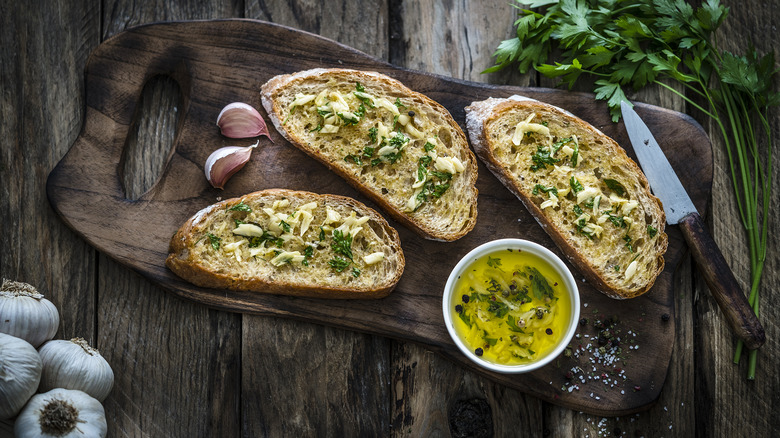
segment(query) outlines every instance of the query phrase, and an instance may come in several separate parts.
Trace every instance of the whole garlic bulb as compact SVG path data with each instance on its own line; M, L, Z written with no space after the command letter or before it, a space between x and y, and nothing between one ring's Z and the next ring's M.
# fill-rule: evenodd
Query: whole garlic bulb
M0 291L0 332L8 334L25 340L37 348L44 342L53 338L57 331L60 319L56 307L32 286L26 283L4 279Z
M82 391L57 388L43 394L36 394L24 408L17 418L14 425L14 433L17 438L49 438L53 437L64 438L105 437L107 433L107 425L104 408L100 402Z
M114 375L109 363L102 357L97 349L93 348L82 338L74 338L70 340L54 340L46 343L38 349L42 363L42 374L39 389L39 393L56 388L74 389L82 391L102 402L108 395L113 387Z
M41 377L41 359L34 347L24 340L10 335L0 333L0 420L11 418L19 412L36 391Z

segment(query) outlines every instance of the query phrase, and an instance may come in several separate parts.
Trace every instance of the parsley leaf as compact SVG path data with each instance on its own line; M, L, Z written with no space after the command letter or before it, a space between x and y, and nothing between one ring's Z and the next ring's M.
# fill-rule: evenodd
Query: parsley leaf
M498 269L501 265L501 259L496 257L497 258L495 258L488 256L487 265L490 267Z
M625 196L626 191L623 185L618 181L613 179L609 179L605 178L603 181L610 190L614 191L617 195L621 196Z
M251 212L252 211L250 207L242 201L241 201L237 204L229 208L230 209L227 210L232 211Z
M220 246L221 238L216 236L215 235L211 233L207 233L210 243L212 247L215 251L219 250Z
M576 194L584 189L583 185L578 181L576 177L572 176L570 179L570 186L572 190L572 191L576 196Z
M351 261L353 260L353 254L351 249L352 241L352 237L350 233L345 234L340 230L337 229L333 231L333 239L334 241L331 246L332 250L337 254L340 254L346 257Z
M343 272L346 268L350 266L351 262L347 260L340 257L335 257L328 262L329 266L337 272Z

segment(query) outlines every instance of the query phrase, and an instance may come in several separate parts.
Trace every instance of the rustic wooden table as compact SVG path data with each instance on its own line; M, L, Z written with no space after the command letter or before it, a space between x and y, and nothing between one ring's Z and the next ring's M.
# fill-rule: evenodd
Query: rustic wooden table
M448 436L471 426L498 436L772 436L780 427L776 411L780 398L778 310L772 304L780 298L777 241L778 220L770 228L770 251L761 292L762 320L767 334L754 383L745 380L746 364L734 365L731 359L735 342L711 296L687 257L675 273L677 334L667 380L656 405L644 412L618 418L593 416L557 407L480 377L420 347L388 339L279 318L243 315L214 310L175 297L90 247L61 221L47 202L46 177L79 135L84 115L84 67L91 51L107 38L135 25L159 21L242 17L265 20L320 34L399 66L474 81L530 86L551 86L550 82L533 74L521 76L511 72L481 76L497 43L513 33L514 10L504 1L272 1L73 1L67 2L2 2L0 136L0 229L0 276L33 283L59 307L62 319L57 338L84 337L99 348L115 370L116 384L105 404L110 436ZM129 158L125 181L129 196L139 196L155 181L172 142L172 115L179 104L175 84L162 78L146 88L139 121L136 162ZM715 172L708 224L741 284L748 278L749 264L722 142L713 136ZM719 35L724 46L741 52L752 42L762 53L772 49L780 15L780 3L751 0L743 2L724 1L732 10ZM690 109L671 93L653 87L630 97L686 113ZM10 422L0 423L0 436L12 436ZM775 137L780 136L777 111L771 117ZM780 189L775 187L772 205L777 205ZM715 131L700 118L708 132Z

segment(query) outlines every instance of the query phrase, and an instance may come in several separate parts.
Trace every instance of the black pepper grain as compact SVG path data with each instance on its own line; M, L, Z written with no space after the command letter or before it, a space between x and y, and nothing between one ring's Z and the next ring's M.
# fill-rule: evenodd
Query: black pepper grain
M587 325L588 321L586 318L582 318L579 323L580 323L581 326L583 326Z
M664 313L661 318L663 320L661 321L668 322L670 319L670 315L668 313Z
M481 348L476 348L475 350L475 354L478 356L482 356L483 354L483 349Z
M409 117L413 117L415 116L415 112L413 111L409 111L408 114Z
M457 305L456 304L455 309L457 313L462 313L463 309L462 305Z
M553 334L553 330L551 328L547 328L545 332L547 335L551 335Z
M467 295L465 293L462 297L462 302L464 303L468 303L470 299L471 298Z

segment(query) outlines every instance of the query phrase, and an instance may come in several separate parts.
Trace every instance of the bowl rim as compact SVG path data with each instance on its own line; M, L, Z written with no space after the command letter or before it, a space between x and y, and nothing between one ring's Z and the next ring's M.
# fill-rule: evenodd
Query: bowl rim
M571 271L559 257L547 248L539 244L528 240L516 238L504 238L486 242L474 248L460 259L450 274L445 285L442 300L442 309L446 328L453 341L461 352L472 361L481 367L498 373L511 374L525 373L536 370L550 363L560 355L573 338L576 331L580 313L580 296L576 281ZM559 274L564 281L565 289L570 292L572 317L565 335L554 349L540 360L529 364L507 365L498 364L482 359L469 349L456 333L450 309L455 283L466 267L481 257L487 254L510 248L527 251L548 261Z

